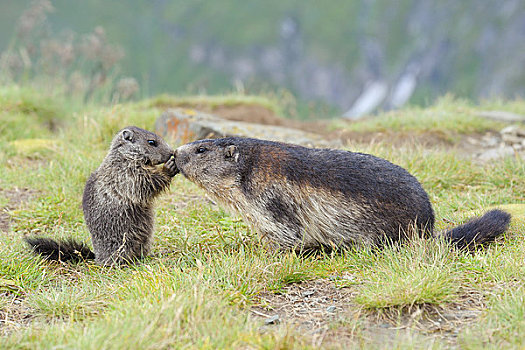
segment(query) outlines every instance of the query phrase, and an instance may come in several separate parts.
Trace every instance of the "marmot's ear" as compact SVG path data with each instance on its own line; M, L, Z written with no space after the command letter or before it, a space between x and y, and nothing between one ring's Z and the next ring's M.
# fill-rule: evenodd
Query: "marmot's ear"
M234 145L230 145L225 148L225 157L228 158L233 158L237 163L239 156L239 152L236 146Z
M126 129L122 131L122 136L124 140L128 141L132 141L133 139L133 132L131 130L127 129Z

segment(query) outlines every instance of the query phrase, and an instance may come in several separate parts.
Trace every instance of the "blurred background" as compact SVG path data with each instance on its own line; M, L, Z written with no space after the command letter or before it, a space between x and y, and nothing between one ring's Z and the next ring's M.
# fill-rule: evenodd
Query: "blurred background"
M446 94L475 101L498 98L521 98L525 93L525 1L509 0L501 2L488 0L359 0L349 1L275 0L257 1L235 0L209 1L168 0L84 1L60 0L48 1L0 0L0 58L1 80L20 83L46 84L87 101L95 100L120 101L166 93L182 95L193 94L221 94L233 92L274 96L293 99L298 104L296 118L343 116L353 119L376 111L394 109L406 104L427 105Z

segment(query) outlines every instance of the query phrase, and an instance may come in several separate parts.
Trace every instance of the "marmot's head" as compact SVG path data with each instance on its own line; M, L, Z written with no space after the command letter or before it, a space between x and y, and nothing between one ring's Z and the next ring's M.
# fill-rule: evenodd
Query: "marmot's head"
M127 160L133 162L143 165L156 165L164 163L173 155L174 151L161 137L154 133L134 126L129 126L119 131L112 141L110 153L114 153Z
M242 154L242 139L236 138L225 138L213 140L210 139L197 141L178 147L175 152L175 158L177 167L181 173L191 181L207 189L219 188L233 184L240 174L245 158Z

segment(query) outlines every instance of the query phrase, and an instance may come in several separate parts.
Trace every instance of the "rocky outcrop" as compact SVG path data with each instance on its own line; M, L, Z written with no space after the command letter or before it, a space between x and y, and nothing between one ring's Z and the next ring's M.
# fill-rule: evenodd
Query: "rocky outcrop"
M155 128L156 132L166 139L173 146L189 142L200 139L239 136L259 138L264 139L298 144L306 146L319 147L340 147L342 144L340 140L326 140L321 136L316 134L279 126L264 125L252 123L226 120L213 115L202 113L193 109L168 109L156 122Z
M476 154L476 158L482 161L487 161L512 156L520 157L525 159L525 128L517 125L511 125L503 129L496 135L482 139L480 146L486 149L485 150Z

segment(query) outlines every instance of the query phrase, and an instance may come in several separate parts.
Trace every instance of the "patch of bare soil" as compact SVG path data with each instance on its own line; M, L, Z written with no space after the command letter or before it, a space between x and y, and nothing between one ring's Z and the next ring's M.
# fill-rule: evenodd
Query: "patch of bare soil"
M330 321L332 321L337 313L347 308L349 301L352 297L352 289L348 288L336 288L334 282L324 279L309 281L290 285L284 288L285 293L279 293L265 292L259 295L259 306L253 308L252 311L257 317L264 317L267 321L278 314L279 320L273 323L291 321L300 328L311 332L315 332L324 326Z
M316 121L308 122L292 119L288 119L282 118L276 115L271 111L261 106L251 105L241 105L234 108L227 106L221 106L217 107L211 112L225 119L265 125L279 126L291 128L318 134L326 134L326 122Z
M463 326L472 322L480 315L483 305L481 296L471 296L462 303L445 306L425 305L408 308L377 311L367 310L351 302L356 292L354 287L338 287L337 282L331 279L320 279L286 286L284 293L277 294L269 292L262 293L259 297L258 304L250 310L252 316L264 325L260 328L263 332L270 327L274 327L278 324L290 325L310 339L312 346L344 347L365 342L369 343L388 344L397 336L402 336L404 332L408 336L416 334L424 338L437 338L451 345L455 345L457 335Z
M37 191L32 189L26 188L20 188L16 187L12 189L4 189L0 188L0 196L7 198L8 204L4 207L0 209L0 231L5 232L9 231L11 219L8 212L17 208L23 203L29 200L36 195Z
M260 105L252 104L241 104L225 105L211 106L208 104L179 104L175 107L195 109L202 112L212 114L228 120L249 122L267 125L284 125L288 122L286 120L275 115L271 110ZM168 107L173 107L175 106L169 105Z

